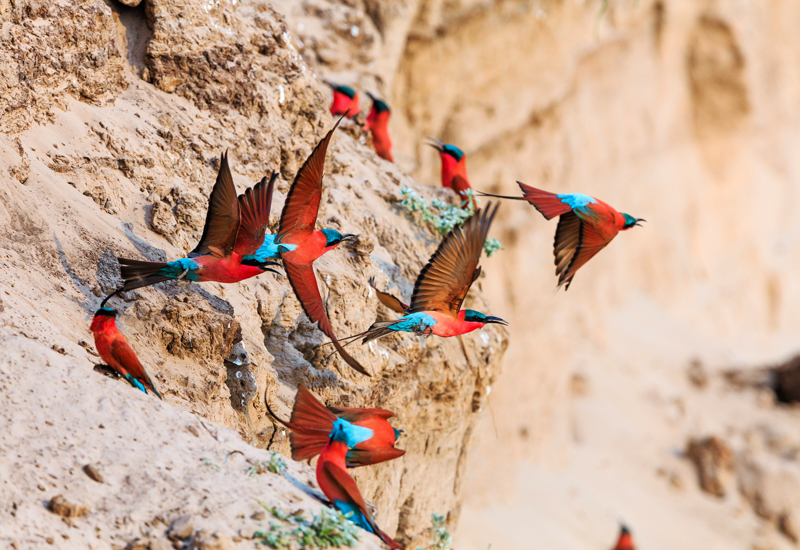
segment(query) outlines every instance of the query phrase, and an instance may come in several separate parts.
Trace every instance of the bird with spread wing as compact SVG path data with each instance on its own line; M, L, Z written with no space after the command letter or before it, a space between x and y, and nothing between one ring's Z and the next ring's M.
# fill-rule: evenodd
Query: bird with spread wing
M523 197L515 197L481 193L482 196L527 201L548 220L560 215L554 242L554 253L558 286L564 286L568 289L577 271L614 239L619 232L639 225L646 220L622 213L600 200L581 193L557 194L545 191L517 182L523 193Z
M313 267L314 261L343 242L355 239L355 234L343 234L333 229L315 229L321 199L326 153L332 136L342 119L340 118L334 126L317 145L298 172L287 196L281 217L279 230L274 239L275 245L283 248L280 254L289 281L304 311L312 322L317 322L321 331L328 336L340 355L349 366L364 375L371 376L363 366L346 352L334 334L321 297Z
M363 338L362 343L398 332L409 332L424 336L433 335L444 337L460 336L492 323L508 325L503 319L469 309L460 309L470 287L480 274L479 261L490 226L496 214L498 206L490 204L485 209L477 210L463 225L452 230L441 243L417 278L409 307L387 293L378 293L379 299L389 308L405 314L396 320L375 323L363 333L352 335L349 339Z
M123 290L127 291L155 284L170 279L195 282L214 281L224 283L235 283L268 271L279 273L268 266L281 265L274 261L253 256L264 243L271 205L272 196L277 173L273 173L269 181L265 178L252 188L248 188L244 194L237 196L226 154L223 153L216 182L209 198L209 206L202 236L198 245L184 258L165 263L118 258L124 283Z

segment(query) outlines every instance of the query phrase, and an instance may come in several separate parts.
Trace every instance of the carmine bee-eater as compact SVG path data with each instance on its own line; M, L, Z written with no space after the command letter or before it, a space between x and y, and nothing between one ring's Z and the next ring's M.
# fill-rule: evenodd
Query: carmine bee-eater
M388 125L391 112L389 107L386 103L367 92L372 102L371 110L367 117L364 129L370 131L372 135L373 145L378 156L393 163L392 148L392 142L389 133Z
M577 271L595 255L613 240L619 232L639 225L646 220L622 213L600 200L580 193L564 194L556 194L534 188L517 181L523 193L523 197L501 196L481 193L485 196L517 200L526 200L531 204L548 220L560 215L554 242L554 255L559 287L563 285L568 289Z
M338 352L348 365L364 375L371 376L368 371L346 352L334 334L322 301L313 267L313 261L343 242L357 238L354 234L343 234L333 229L314 230L322 194L322 186L327 148L333 133L341 121L341 117L331 130L317 145L298 172L287 196L281 217L279 230L273 242L282 249L281 256L286 274L304 311L312 322L317 322L320 330L329 337Z
M462 150L455 146L450 144L445 144L438 140L427 137L426 144L434 148L439 152L441 160L441 175L443 187L452 189L464 200L466 200L465 191L471 189L466 168L466 157Z
M268 271L279 273L267 266L280 264L274 261L262 260L253 256L264 243L274 185L278 173L274 173L268 183L266 178L237 198L226 154L223 154L217 179L209 199L209 207L201 240L188 257L167 263L142 261L123 258L118 258L124 283L123 290L132 290L172 279L196 282L213 281L224 283L235 283Z
M95 346L101 358L112 368L121 375L133 386L144 392L151 391L160 399L162 398L133 350L122 333L117 328L115 320L117 313L113 308L104 306L108 300L120 292L118 290L108 296L101 302L100 307L95 314L90 329L94 336Z
M360 114L359 98L358 94L354 89L347 86L337 84L326 79L322 80L333 90L333 100L330 109L332 116L337 117L344 115L349 119L353 119Z
M397 304L387 306L396 310L398 306L406 313L396 320L374 323L367 331L350 337L350 339L363 337L362 343L397 332L410 332L420 335L435 335L445 337L459 336L473 331L491 323L507 325L505 320L468 309L461 310L461 306L470 287L480 274L481 269L478 264L489 229L498 207L490 204L483 210L478 210L461 226L452 230L444 239L416 280L410 306L403 308L405 304L395 299Z
M330 439L321 452L316 469L317 483L322 491L335 507L345 514L350 514L349 520L364 529L376 535L392 549L402 549L400 545L379 529L371 515L363 498L354 480L346 471L346 458L348 451L348 443L349 437L343 425L335 423Z
M620 533L617 542L615 546L612 550L635 550L633 542L632 536L629 530L625 525L620 525Z
M273 417L290 430L290 439L293 459L297 461L310 460L322 451L332 436L336 426L341 427L346 437L347 452L346 457L347 468L375 464L397 458L405 454L405 450L397 449L393 446L402 431L393 428L386 419L395 416L393 412L383 409L369 409L326 407L304 386L300 384L295 400L290 421L285 421L280 418L267 406L270 413Z

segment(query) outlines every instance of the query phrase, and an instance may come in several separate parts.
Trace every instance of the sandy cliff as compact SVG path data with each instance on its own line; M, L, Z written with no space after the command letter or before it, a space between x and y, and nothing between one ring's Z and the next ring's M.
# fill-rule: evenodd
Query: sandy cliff
M475 427L507 342L502 327L465 338L467 359L458 342L398 337L353 350L374 377L365 379L329 354L323 335L309 323L285 279L268 274L239 285L164 285L127 294L119 321L165 397L163 406L95 372L89 321L101 298L118 284L114 255L154 259L182 257L200 236L206 202L222 152L229 149L235 181L240 191L274 169L279 172L274 223L296 170L331 125L325 88L296 49L284 15L266 3L148 1L136 8L94 0L64 3L32 2L0 3L2 19L0 126L2 250L2 323L5 328L3 384L18 389L2 393L15 429L2 440L4 462L27 470L34 456L47 456L48 468L7 478L3 498L16 513L2 540L33 548L53 537L61 547L123 547L136 537L160 537L176 514L199 514L195 529L249 539L226 500L233 498L252 509L256 495L292 506L301 498L295 488L285 493L271 480L236 494L235 485L248 477L213 480L203 468L203 457L227 470L229 461L202 432L202 443L184 435L185 410L235 430L250 444L288 453L288 440L267 417L264 396L286 417L296 385L304 382L328 403L349 406L379 406L396 411L406 457L355 473L383 528L409 544L426 542L430 514L457 512ZM376 320L394 315L382 309L367 283L369 277L407 298L416 275L439 240L396 205L402 185L420 186L400 169L377 158L350 127L338 132L329 153L327 187L319 218L325 226L361 234L358 243L325 256L316 265L334 328L342 336L363 330ZM57 492L90 507L88 516L71 521L73 532L42 506ZM89 458L116 472L106 481L115 494L110 496L76 468ZM102 422L106 427L120 445L104 444L92 434ZM467 303L488 310L480 281ZM29 445L26 439L41 429L57 440ZM25 396L40 383L56 388L34 400ZM146 479L124 478L123 467L140 472ZM448 198L447 192L422 188L423 195ZM197 484L181 485L197 469ZM241 452L261 456L239 441ZM123 422L133 405L136 421ZM170 448L152 443L170 440Z
M382 95L392 105L396 166L379 160L348 126L333 140L321 221L363 235L358 245L330 253L317 263L334 328L344 336L387 316L365 284L370 275L407 297L414 277L437 241L394 205L403 184L438 197L438 156L421 141L429 135L462 147L475 188L515 194L515 179L555 191L582 191L648 221L647 226L625 233L580 271L568 293L555 291L551 249L555 228L525 204L503 204L495 229L506 250L483 262L486 274L468 300L512 322L508 333L492 329L466 338L472 371L457 343L404 337L358 352L376 378L364 381L316 345L325 340L307 321L284 279L268 274L240 285L166 286L133 294L122 318L127 334L166 392L166 405L155 404L147 425L159 431L163 409L188 410L240 432L255 447L289 448L264 413L264 390L286 415L295 383L306 382L330 403L382 406L397 411L407 454L402 460L355 474L385 527L413 545L423 542L430 512L449 513L454 528L464 498L457 548L610 548L620 518L631 524L643 548L787 548L796 540L799 486L795 411L775 406L769 390L734 389L717 374L723 369L775 363L797 351L800 223L797 218L800 72L795 37L800 11L793 1L612 0L601 18L599 2L576 0L347 0L174 2L146 0L136 9L95 0L56 3L0 1L0 152L2 313L7 343L23 357L47 358L69 396L84 391L87 403L106 403L97 414L124 415L129 390L92 372L87 318L116 280L112 254L176 258L199 237L202 213L221 151L230 147L238 189L279 169L276 213L297 167L332 123L318 74ZM112 503L86 517L106 526L102 540L122 545L149 529L158 536L176 513L202 511L187 495L128 520L127 510ZM701 492L692 463L682 455L689 439L719 436L732 453L721 498ZM13 485L5 500L15 503L41 482L34 473ZM60 492L74 485L66 459L50 463ZM39 502L25 496L39 530L56 529ZM6 441L7 452L43 421L29 417ZM225 362L240 340L249 357L244 369ZM703 388L687 380L686 369L699 364L709 377ZM225 529L229 511L208 505L215 529ZM3 373L10 380L30 376L16 358ZM499 437L482 413L489 388ZM185 457L210 452L185 443ZM107 502L91 490L80 499ZM28 400L9 396L23 410Z

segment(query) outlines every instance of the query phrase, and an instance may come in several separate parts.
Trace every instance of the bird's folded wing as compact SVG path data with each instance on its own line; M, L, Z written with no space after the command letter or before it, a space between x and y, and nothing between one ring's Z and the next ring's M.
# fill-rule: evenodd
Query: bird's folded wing
M252 188L248 188L238 199L240 212L240 225L235 244L234 251L242 256L254 254L263 244L269 220L273 192L278 173L274 172L269 180L265 177Z
M369 409L357 408L347 408L329 407L328 410L337 416L349 422L354 423L367 418L376 417L382 419L387 419L395 416L394 412L378 408Z
M380 531L368 511L367 506L353 478L344 470L330 462L323 463L323 470L335 488L335 492L342 495L346 495L349 500L349 504L353 504L364 517L377 535Z
M584 265L610 242L612 238L603 237L594 227L591 223L583 221L573 212L569 212L560 216L554 243L554 252L556 272L559 278L559 286L566 284L567 290L578 269Z
M116 359L119 364L123 366L128 373L137 378L146 378L146 373L134 351L127 341L122 338L115 338L110 344L111 355Z
M469 288L480 273L478 264L489 229L498 207L489 203L485 209L476 211L463 225L451 231L442 242L416 280L409 313L436 311L457 316Z
M317 322L320 330L330 338L337 351L347 364L364 375L371 376L360 364L344 350L333 332L327 315L325 311L313 269L311 265L300 265L284 260L284 268L289 281L299 300L304 311L312 323Z
M278 235L278 241L289 232L306 231L314 231L322 192L322 183L327 149L333 133L343 118L342 116L327 134L317 145L298 172L287 196L282 213Z
M239 227L239 203L229 167L226 152L221 159L220 167L216 182L209 198L209 205L202 236L199 243L188 257L193 257L210 254L218 256L229 256L233 250Z

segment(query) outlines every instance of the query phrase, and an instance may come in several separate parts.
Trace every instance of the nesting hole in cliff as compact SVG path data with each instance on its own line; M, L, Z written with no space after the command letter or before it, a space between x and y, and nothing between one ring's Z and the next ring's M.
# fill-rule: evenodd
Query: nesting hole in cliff
M153 35L152 30L148 24L145 8L147 0L143 0L137 7L129 7L115 0L109 4L119 18L119 22L122 28L118 28L118 34L120 38L120 43L126 47L126 58L136 74L142 79L147 80L148 70L146 64L146 54L148 45Z
M745 389L750 388L765 392L772 392L777 403L792 405L800 404L800 353L786 362L776 365L751 369L731 369L723 373L725 380L736 389Z

